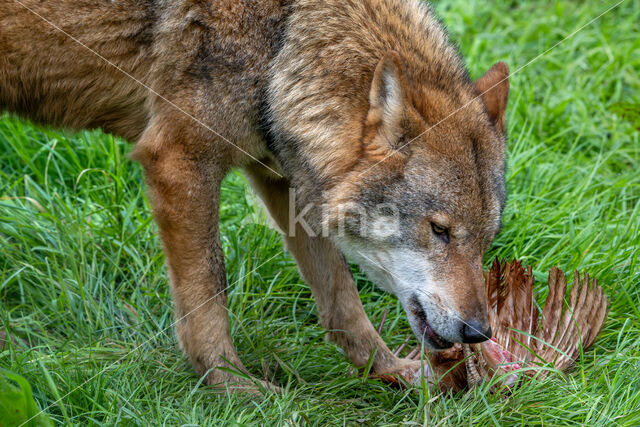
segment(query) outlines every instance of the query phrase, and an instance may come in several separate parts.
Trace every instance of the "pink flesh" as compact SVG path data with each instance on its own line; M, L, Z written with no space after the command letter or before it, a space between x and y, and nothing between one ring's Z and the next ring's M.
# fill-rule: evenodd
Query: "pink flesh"
M520 363L511 362L511 354L498 345L496 339L492 338L491 340L486 341L481 344L484 357L490 366L495 369L501 369L505 371L511 371L519 369L522 367Z

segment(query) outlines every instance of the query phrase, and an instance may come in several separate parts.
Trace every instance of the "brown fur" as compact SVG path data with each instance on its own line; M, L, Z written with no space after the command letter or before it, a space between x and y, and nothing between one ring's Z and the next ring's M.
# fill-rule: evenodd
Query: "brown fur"
M220 182L231 167L243 167L279 226L288 233L285 239L317 301L320 320L357 366L363 366L375 350L373 369L378 374L399 373L410 378L418 362L400 360L391 353L375 331L362 308L347 264L333 241L300 228L289 230L288 188L297 189L299 207L308 202L333 206L344 200L363 203L398 180L420 187L417 171L425 161L439 166L443 173L435 192L446 197L447 209L438 213L433 209L417 212L413 235L424 235L414 245L434 247L424 213L443 216L453 231L461 223L460 243L437 254L452 261L443 271L460 314L484 317L480 265L482 254L497 231L504 198L504 114L508 89L506 65L497 65L474 85L469 79L457 53L428 6L415 0L351 0L237 1L155 0L87 1L80 7L68 0L53 2L1 0L0 6L0 106L42 123L75 128L99 127L136 142L133 156L143 165L170 272L180 343L199 373L209 372L206 382L242 381L214 368L231 364L243 369L230 337L226 309L226 279L217 223ZM401 105L393 112L385 102L389 75L400 81ZM324 223L317 208L308 215L314 232ZM453 173L460 187L446 189ZM399 206L411 206L408 200L398 198ZM466 212L464 219L452 212Z

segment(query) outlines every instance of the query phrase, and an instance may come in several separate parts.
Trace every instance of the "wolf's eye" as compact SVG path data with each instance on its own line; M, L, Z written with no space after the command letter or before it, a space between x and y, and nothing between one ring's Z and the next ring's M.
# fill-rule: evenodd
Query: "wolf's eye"
M440 238L446 243L449 243L450 238L449 237L449 231L448 229L437 224L432 222L431 224L433 233Z

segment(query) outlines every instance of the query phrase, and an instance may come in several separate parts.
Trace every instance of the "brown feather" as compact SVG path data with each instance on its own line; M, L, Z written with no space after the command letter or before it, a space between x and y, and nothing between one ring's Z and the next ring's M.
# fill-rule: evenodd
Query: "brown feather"
M549 292L541 312L535 301L533 272L531 266L523 267L520 261L501 262L496 259L484 274L490 320L494 338L481 344L467 346L455 345L452 349L438 353L427 353L440 388L457 390L474 385L478 382L478 375L483 378L502 374L501 380L504 385L510 387L518 381L517 371L521 368L526 376L540 378L547 376L552 371L535 369L538 366L549 365L566 372L580 355L581 348L585 350L593 343L606 318L608 301L601 287L586 273L582 278L578 272L574 272L574 279L568 297L566 277L558 267L550 268L548 280ZM416 358L420 353L414 349L408 356Z

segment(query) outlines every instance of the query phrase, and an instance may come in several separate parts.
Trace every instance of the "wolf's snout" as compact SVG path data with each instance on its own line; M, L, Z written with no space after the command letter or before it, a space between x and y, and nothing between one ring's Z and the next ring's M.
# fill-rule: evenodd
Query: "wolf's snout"
M492 334L491 327L486 323L482 323L476 320L469 320L465 322L462 322L461 331L462 342L468 344L479 343L490 339Z

